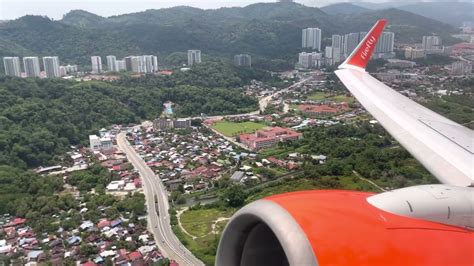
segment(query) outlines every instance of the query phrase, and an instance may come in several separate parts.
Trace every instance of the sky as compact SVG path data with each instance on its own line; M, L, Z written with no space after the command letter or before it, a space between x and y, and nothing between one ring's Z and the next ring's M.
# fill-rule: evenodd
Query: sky
M142 11L149 9L155 9L164 8L182 5L191 6L206 9L213 9L223 7L245 6L251 4L259 2L276 2L276 0L80 0L82 1L74 0L0 0L0 20L5 20L14 19L26 15L44 15L57 20L61 19L63 15L71 10L78 9L85 10L98 15L107 17L109 16ZM361 0L296 0L295 2L301 3L307 5L320 7L336 2L359 1ZM365 0L369 2L385 2L388 0ZM400 1L410 2L414 0L397 0ZM446 1L454 1L452 0L443 0Z

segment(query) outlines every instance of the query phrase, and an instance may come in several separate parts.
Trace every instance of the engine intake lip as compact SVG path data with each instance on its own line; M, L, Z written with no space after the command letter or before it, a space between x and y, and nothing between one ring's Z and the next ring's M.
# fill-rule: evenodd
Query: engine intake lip
M282 261L281 265L318 265L317 259L314 253L311 245L302 229L289 213L282 207L278 204L270 200L263 199L254 202L242 208L231 218L222 235L217 252L216 261L216 266L230 266L245 265L249 265L248 260L242 257L248 252L247 247L255 246L254 242L259 239L259 233L263 238L274 239L280 243L264 243L270 247L276 247L281 246L287 261ZM267 252L261 256L271 257ZM274 237L269 236L268 227Z

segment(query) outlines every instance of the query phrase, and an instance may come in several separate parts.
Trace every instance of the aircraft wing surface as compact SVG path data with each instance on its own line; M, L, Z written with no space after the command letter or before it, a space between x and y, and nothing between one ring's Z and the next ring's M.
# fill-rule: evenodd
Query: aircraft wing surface
M474 184L474 131L456 123L438 114L402 95L376 79L366 72L365 67L371 56L377 40L383 30L386 20L379 20L351 55L339 68L335 73L343 83L357 99L379 122L385 129L441 182L447 184L459 186L469 186Z

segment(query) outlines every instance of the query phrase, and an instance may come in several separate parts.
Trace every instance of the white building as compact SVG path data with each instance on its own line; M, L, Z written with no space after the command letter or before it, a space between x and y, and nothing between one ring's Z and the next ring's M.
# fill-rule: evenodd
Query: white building
M113 148L113 143L110 137L104 137L100 138L99 136L95 135L89 135L90 147L90 149L95 151L98 150L109 150Z
M317 28L307 28L302 30L302 48L311 48L315 50L321 51L321 29Z
M372 58L392 58L395 56L394 49L394 44L395 34L392 32L382 32L376 45ZM367 33L362 31L359 35L359 43L365 37Z
M392 53L394 50L394 44L395 34L392 32L383 32L380 37L375 48L374 54L375 53ZM362 35L361 38L365 37L365 33L363 37Z
M422 39L422 50L423 48L428 55L431 51L441 50L442 48L442 39L438 36L423 36Z
M451 64L451 73L453 74L462 75L471 74L472 72L472 65L467 62L463 61L458 61Z
M97 74L102 73L102 64L101 57L99 56L91 56L92 68L92 73Z
M340 35L332 35L332 40L331 47L336 48L340 48L342 51L343 45L343 39L344 37Z
M157 72L158 70L158 63L157 56L149 55L144 55L143 58L143 65L142 69L141 69L143 73L150 73Z
M59 66L59 75L62 77L67 75L67 71L65 66Z
M43 57L43 59L44 69L48 78L56 78L60 77L59 66L59 58L56 56L50 56L46 57Z
M21 73L20 62L19 57L4 57L3 60L5 70L5 74L8 76L12 76L21 77Z
M405 49L405 58L407 59L411 59L424 58L425 56L425 50L423 49L408 47L406 48Z
M355 48L356 48L360 41L360 37L361 33L350 33L345 35L344 34L343 43L343 52L342 52L345 58L349 57L349 56Z
M25 71L26 77L39 77L40 75L40 67L39 58L37 57L23 57L23 63Z
M91 150L100 150L101 145L100 144L100 138L96 135L89 135L90 147Z
M116 57L117 56L111 55L107 56L106 57L107 63L107 67L108 71L116 72L120 71L118 69Z
M323 56L322 58L322 53L313 52L311 53L301 52L303 53L299 53L299 57L298 64L303 67L306 68L317 68L321 67Z
M116 63L117 71L125 71L127 70L125 60L117 60Z
M341 53L341 49L339 48L334 47L330 46L326 46L328 47L325 47L325 52L326 64L331 66L340 63L342 60Z
M201 51L199 50L188 50L188 66L191 66L195 64L201 63Z
M65 66L66 73L69 74L73 74L78 72L78 68L77 65L71 65L67 64L69 65Z
M234 56L234 65L237 66L245 66L250 67L251 65L251 56L247 54L239 54Z

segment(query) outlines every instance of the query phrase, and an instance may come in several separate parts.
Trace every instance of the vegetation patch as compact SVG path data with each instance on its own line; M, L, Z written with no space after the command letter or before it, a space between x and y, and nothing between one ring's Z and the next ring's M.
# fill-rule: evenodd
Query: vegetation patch
M228 210L222 211L218 209L198 209L196 210L189 210L185 212L180 216L180 220L183 227L190 234L198 237L202 237L212 233L212 228L217 219L223 217L229 217L233 214L233 210Z
M246 133L252 133L256 131L265 127L266 125L260 123L252 122L236 122L224 121L220 121L213 125L212 128L220 132L226 136L231 137Z

